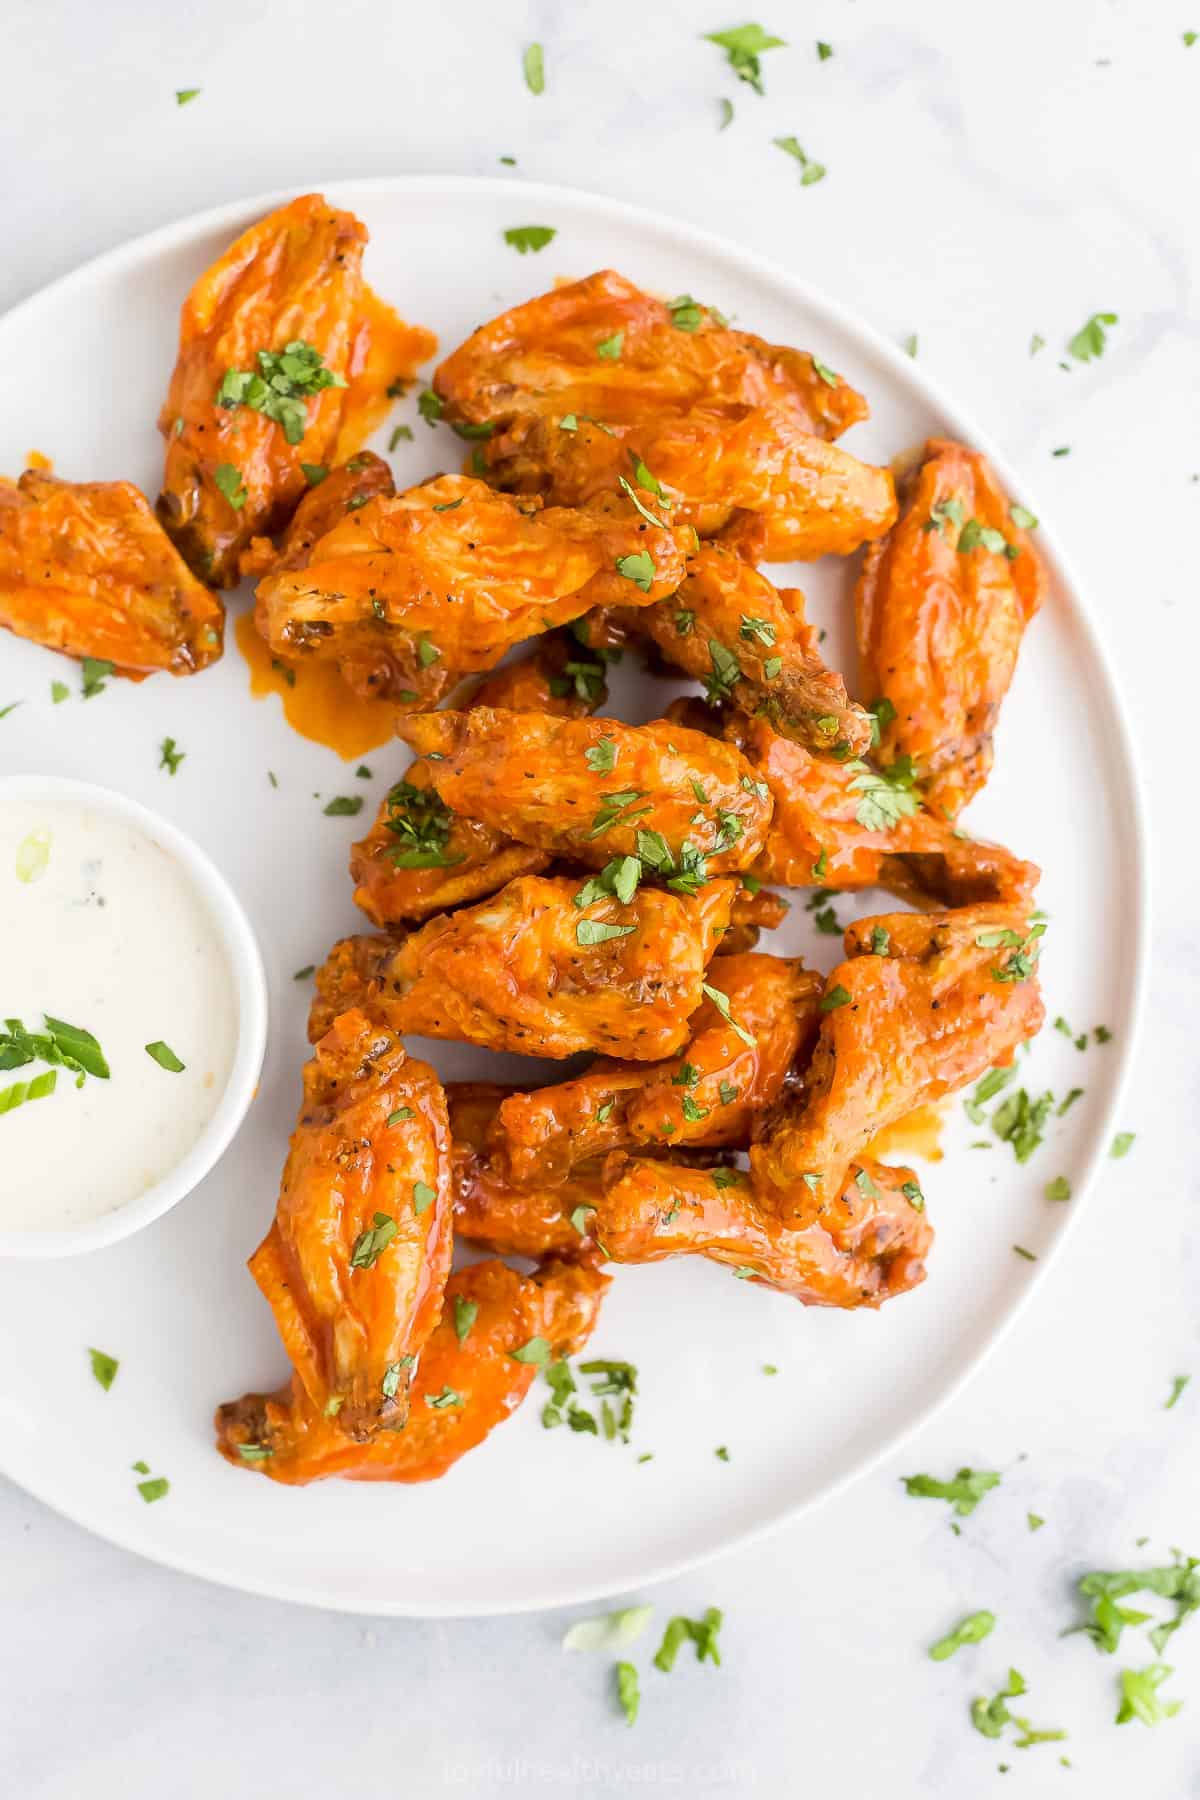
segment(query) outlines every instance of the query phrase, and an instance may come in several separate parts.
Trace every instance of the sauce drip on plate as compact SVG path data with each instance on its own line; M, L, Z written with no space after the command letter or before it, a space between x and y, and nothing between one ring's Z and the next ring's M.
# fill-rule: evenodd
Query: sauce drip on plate
M279 695L286 720L299 735L331 748L345 760L351 760L395 738L400 709L383 700L358 698L342 679L335 664L310 661L287 663L276 657L255 628L252 613L238 615L234 629L235 639L249 669L251 693L258 699L270 694Z

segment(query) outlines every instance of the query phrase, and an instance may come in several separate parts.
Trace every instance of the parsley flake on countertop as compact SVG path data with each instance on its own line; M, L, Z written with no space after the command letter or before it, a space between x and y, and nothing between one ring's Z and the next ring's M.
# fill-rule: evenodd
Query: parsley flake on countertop
M174 1073L183 1072L186 1066L166 1043L159 1039L144 1046L146 1053L165 1071Z
M1170 1396L1164 1404L1164 1410L1170 1410L1175 1406L1191 1380L1191 1375L1182 1375L1173 1378Z
M176 740L169 736L163 739L159 747L160 753L159 769L165 768L172 777L176 774L181 763L185 758L187 753L177 749Z
M540 42L533 42L527 46L524 52L522 62L525 84L532 95L542 95L545 86L544 49Z
M145 1503L152 1503L161 1499L169 1492L169 1481L162 1476L140 1481L137 1485L137 1490Z
M1137 1138L1135 1133L1126 1131L1117 1133L1113 1139L1110 1149L1110 1157L1116 1159L1122 1158L1128 1153Z
M199 87L174 90L177 106L182 107L198 97L202 91Z
M955 1513L961 1517L969 1516L988 1492L1000 1485L1001 1477L998 1472L976 1471L964 1466L948 1482L923 1474L901 1478L909 1496L942 1499L952 1503Z
M1116 313L1094 313L1069 341L1067 347L1069 354L1078 361L1087 362L1101 356L1106 348L1107 338L1106 327L1112 327L1119 322Z
M567 1629L562 1639L562 1649L571 1651L607 1652L619 1649L634 1641L643 1634L653 1614L653 1604L643 1604L620 1609L610 1613L578 1621Z
M529 225L509 228L502 233L504 241L522 255L539 252L554 240L557 233L556 229L544 226Z
M827 173L826 166L810 158L803 149L794 135L790 135L773 139L773 144L798 162L801 168L801 186L813 185L823 179Z
M636 1667L628 1661L620 1660L614 1664L614 1672L618 1702L624 1714L627 1724L631 1726L636 1722L640 1701L640 1692Z
M962 1647L980 1642L993 1632L996 1622L995 1615L986 1609L965 1617L958 1626L930 1647L928 1654L933 1661L945 1661Z
M760 97L765 93L759 59L762 53L775 47L786 47L786 41L769 34L758 23L748 23L741 26L704 34L705 41L711 42L726 52L728 64L740 81L746 82Z
M689 1641L694 1645L697 1662L711 1661L715 1665L720 1665L719 1633L723 1622L723 1613L719 1608L709 1607L699 1621L680 1615L674 1616L667 1625L661 1644L653 1659L654 1665L666 1674L672 1671L680 1648Z
M115 666L111 661L84 656L81 660L81 697L86 700L105 691L107 679L115 673Z
M1136 1719L1149 1726L1153 1726L1175 1715L1181 1710L1183 1702L1179 1700L1166 1700L1160 1697L1158 1689L1174 1672L1173 1668L1160 1662L1155 1662L1140 1670L1127 1669L1122 1671L1120 1676L1122 1700L1114 1722L1120 1724Z
M92 1374L101 1387L106 1391L111 1389L119 1368L119 1360L106 1353L90 1346L88 1351Z

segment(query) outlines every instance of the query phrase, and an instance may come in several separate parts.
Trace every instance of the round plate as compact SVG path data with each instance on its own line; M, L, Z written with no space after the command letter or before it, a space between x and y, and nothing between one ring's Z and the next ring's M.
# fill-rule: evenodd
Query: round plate
M4 767L100 779L167 813L208 849L251 911L267 959L274 1025L260 1092L236 1141L209 1178L173 1213L123 1245L57 1264L0 1263L0 1455L11 1478L94 1532L167 1564L248 1590L351 1611L419 1615L486 1614L575 1602L640 1586L699 1561L827 1497L884 1455L958 1387L1015 1316L1069 1228L1106 1139L1136 1024L1146 918L1142 816L1124 716L1075 582L1043 524L1054 592L1029 634L999 732L995 771L968 822L1045 867L1040 900L1051 918L1042 961L1048 1008L1078 1031L1107 1024L1113 1041L1082 1054L1050 1028L1020 1062L1029 1091L1087 1089L1026 1166L951 1104L943 1160L921 1170L937 1237L924 1286L873 1314L806 1310L698 1258L618 1271L589 1353L636 1362L640 1387L631 1445L541 1428L539 1395L439 1482L415 1487L326 1482L295 1491L226 1465L211 1447L216 1402L280 1382L286 1366L267 1310L243 1264L268 1225L299 1094L309 984L292 975L362 923L352 904L346 852L408 760L406 751L371 753L371 782L286 727L275 699L253 700L237 647L199 679L120 683L83 704L69 664L34 646L4 637L1 704L24 702L2 725ZM612 265L652 291L696 293L767 339L810 348L868 395L874 416L845 440L861 458L881 462L941 431L987 449L1013 494L1038 513L1037 497L908 359L807 287L729 243L608 199L512 181L419 177L335 184L324 191L367 222L369 281L410 320L432 326L446 352L480 321L564 278ZM36 447L69 479L131 477L153 497L162 465L155 420L175 354L178 307L190 284L242 228L290 195L269 195L179 223L103 257L29 300L0 323L0 468L15 472ZM772 574L805 587L833 665L851 671L850 562L829 562ZM393 459L399 486L460 463L459 440L419 420L412 394L393 411L415 434ZM832 965L839 942L816 933L798 895L791 920L768 946ZM623 671L612 709L638 719L661 711L664 686ZM418 1045L447 1076L498 1070L485 1051ZM556 228L554 245L534 259L504 245L505 227L533 222ZM138 1459L172 1482L168 1498L146 1506L136 1490ZM108 1394L90 1376L87 1345L120 1357L120 1374ZM367 800L359 821L322 816L328 798L355 791ZM169 733L187 755L175 779L158 770L157 745ZM869 894L837 903L840 920L895 905ZM1070 1205L1047 1203L1043 1187L1061 1173L1072 1183ZM50 679L67 678L72 700L51 705Z

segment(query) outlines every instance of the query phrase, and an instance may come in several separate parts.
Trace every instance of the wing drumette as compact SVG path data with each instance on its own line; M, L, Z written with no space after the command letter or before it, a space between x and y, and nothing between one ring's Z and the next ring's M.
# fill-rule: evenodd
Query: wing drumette
M304 1071L304 1100L283 1174L275 1222L249 1264L273 1314L308 1405L342 1437L361 1439L405 1425L413 1360L437 1322L450 1261L452 1234L450 1142L444 1093L430 1066L408 1057L397 1035L354 1010L333 1020Z
M195 284L182 307L178 358L158 423L168 446L158 515L192 568L217 587L232 586L239 578L239 557L254 536L272 535L284 527L309 486L303 468L326 464L335 446L350 377L365 348L358 339L363 292L361 265L367 230L353 215L330 206L320 194L308 194L280 208L247 230Z
M306 567L270 575L259 584L255 621L277 655L335 660L354 691L421 708L436 704L460 674L492 668L515 643L577 618L595 605L648 604L674 591L682 579L691 534L683 529L651 527L626 500L601 499L578 511L519 502L467 477L445 475L397 496L370 501L315 544Z
M360 1003L392 1029L558 1059L586 1049L646 1061L669 1055L686 1041L689 1017L700 1003L705 974L718 934L728 924L735 883L713 880L689 898L642 886L628 905L607 894L578 907L579 880L528 876L516 879L487 901L433 919L398 945L389 939L349 938L336 945L318 974L309 1035L318 1038L337 1014Z
M71 655L109 661L124 675L139 678L163 669L180 676L194 673L221 657L225 611L218 598L196 580L163 531L142 493L131 482L69 483L30 469L14 484L0 481L0 624L18 635Z
M353 1442L313 1403L297 1378L274 1395L252 1394L218 1408L215 1421L219 1451L231 1462L292 1486L337 1475L348 1479L411 1482L437 1479L516 1410L538 1372L536 1362L513 1356L536 1338L545 1340L555 1357L575 1353L593 1330L608 1278L591 1267L550 1262L527 1278L497 1261L484 1261L450 1276L442 1318L425 1345L412 1381L410 1414L404 1430L377 1434L368 1442Z
M1042 603L1046 572L1026 529L1035 523L1024 509L1011 505L985 458L959 444L935 438L925 446L924 459L904 485L904 511L888 536L869 551L856 592L857 628L865 688L888 705L878 753L883 762L912 758L929 805L951 820L985 783L992 761L992 734L1014 671L1024 630Z
M660 721L637 727L610 718L565 720L544 714L513 713L478 707L470 711L427 713L407 720L401 734L429 760L430 781L453 812L572 861L602 868L616 858L642 858L643 864L692 890L709 876L749 867L763 845L771 810L769 796L740 752L707 736Z
M657 513L694 525L704 537L726 529L757 560L785 560L848 552L886 530L896 513L890 472L864 465L828 441L867 413L862 397L813 357L733 330L687 296L665 305L609 269L530 301L485 324L438 368L433 385L449 421L482 436L476 460L500 486L569 506L632 482Z
M1010 1061L1017 1047L1039 1030L1044 1016L1036 972L1041 926L1030 926L1023 908L977 906L936 914L891 914L859 921L844 934L847 959L831 972L820 1005L823 1018L815 1050L804 1076L803 1099L750 1152L756 1194L783 1217L816 1216L824 1199L843 1190L847 1168L877 1133L921 1106L959 1089L993 1065Z

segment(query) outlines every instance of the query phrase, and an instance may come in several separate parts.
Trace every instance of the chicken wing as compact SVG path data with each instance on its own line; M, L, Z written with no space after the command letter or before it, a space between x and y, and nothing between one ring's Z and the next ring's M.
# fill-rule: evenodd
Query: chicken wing
M341 1436L361 1440L405 1425L411 1367L438 1319L453 1245L450 1142L444 1093L431 1067L408 1057L398 1036L354 1010L332 1021L304 1072L304 1100L284 1171L275 1222L248 1265L271 1308L307 1403Z
M932 438L925 447L924 458L905 484L903 513L891 533L868 552L856 593L857 630L865 689L885 704L878 755L885 763L911 757L929 805L950 820L985 783L992 761L992 735L1013 674L1024 630L1041 605L1045 586L1044 565L1028 534L1032 515L1010 503L985 458L952 441Z
M859 921L844 934L847 960L832 970L820 1006L823 1017L815 1050L804 1076L802 1097L749 1153L756 1194L782 1216L802 1220L817 1216L824 1198L843 1190L847 1169L876 1134L918 1108L961 1088L993 1065L1010 1061L1017 1047L1040 1029L1044 1017L1036 969L1042 925L1030 925L1023 908L977 906L935 914L890 914Z
M311 1400L298 1378L273 1395L252 1394L218 1408L215 1420L218 1448L228 1461L293 1486L337 1475L348 1479L413 1482L437 1479L517 1409L537 1374L537 1363L513 1355L537 1338L546 1341L555 1357L573 1354L592 1332L609 1278L588 1266L549 1262L531 1276L522 1276L499 1261L484 1261L451 1275L443 1315L421 1354L412 1382L412 1407L404 1429L379 1433L368 1441L351 1441Z
M491 1156L501 1172L517 1185L535 1186L564 1181L577 1164L620 1147L655 1145L746 1148L755 1114L775 1102L793 1065L815 1038L823 979L797 961L758 954L725 957L713 973L717 985L689 1020L689 1039L678 1058L660 1064L624 1063L599 1059L577 1079L528 1092L516 1091L501 1100L488 1134Z
M253 538L282 530L308 487L303 467L324 465L335 447L355 354L363 291L361 263L368 232L353 215L330 206L320 194L308 194L278 209L247 230L195 284L182 306L178 357L158 423L168 448L157 514L193 570L217 587L233 586L239 578L239 556Z
M999 846L971 838L923 805L913 783L896 768L881 771L860 760L841 764L811 755L804 747L779 735L766 721L732 718L726 728L772 793L774 808L765 848L752 868L757 879L793 887L822 886L837 891L879 886L924 905L967 906L987 901L1029 906L1040 876L1038 868Z
M400 734L429 761L431 783L448 807L512 838L598 869L622 858L640 858L642 871L659 874L689 893L711 875L740 870L752 863L764 844L771 811L769 793L734 747L661 721L635 727L612 718L565 720L544 714L510 713L477 706L473 711L427 713L405 720Z
M645 501L709 537L724 529L749 544L755 560L789 560L850 551L886 530L896 514L891 473L866 466L828 441L867 413L865 402L847 383L809 354L775 346L739 331L686 296L664 305L610 269L536 298L485 324L440 366L433 381L447 420L476 438L476 464L502 487L570 506L630 484L643 490Z
M847 1308L876 1307L919 1284L925 1276L925 1257L934 1238L916 1177L909 1168L892 1168L864 1158L851 1165L833 1201L794 1224L761 1196L755 1184L740 1170L681 1168L668 1159L631 1159L618 1155L609 1160L604 1197L587 1223L612 1262L646 1263L681 1254L698 1254L733 1267L738 1276L778 1290L806 1304Z
M271 574L257 586L257 626L277 655L336 661L353 690L424 709L440 700L459 674L492 668L515 643L575 619L595 605L652 603L678 588L692 534L680 527L650 527L626 500L600 499L577 511L518 502L471 478L445 475L390 499L376 499L346 519L315 545L305 569Z
M66 654L111 662L120 673L136 679L163 669L180 676L194 673L221 657L225 611L219 599L194 578L162 530L143 494L131 482L71 483L28 469L15 484L0 481L0 627Z
M394 482L389 464L372 452L362 452L329 471L314 471L315 479L300 501L276 547L270 538L255 537L240 559L241 574L258 578L270 572L300 569L307 564L314 544L346 516L379 495L394 496Z
M350 867L356 905L381 929L424 918L494 892L520 874L541 872L550 862L548 854L519 844L476 819L452 813L432 786L432 765L419 758L387 795L370 833L352 847ZM606 697L603 661L593 661L569 632L545 633L530 652L487 675L462 702L463 707L486 706L514 711L537 711L565 718L584 717Z
M633 616L634 627L647 633L669 661L705 683L712 700L729 700L741 713L766 717L778 731L817 752L842 757L863 752L871 746L872 722L863 709L848 699L843 678L827 668L817 652L817 632L805 622L803 596L798 589L778 589L749 563L720 545L705 545L689 560L687 578L674 596Z
M700 1004L705 973L718 934L728 922L735 883L714 880L686 899L654 888L640 888L628 905L605 894L580 908L577 879L528 876L516 879L487 901L433 919L398 945L389 939L349 938L336 945L318 975L309 1031L314 1040L349 1006L360 1005L395 1031L474 1042L490 1048L560 1059L586 1049L644 1061L670 1055L686 1041L689 1017Z

